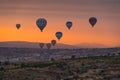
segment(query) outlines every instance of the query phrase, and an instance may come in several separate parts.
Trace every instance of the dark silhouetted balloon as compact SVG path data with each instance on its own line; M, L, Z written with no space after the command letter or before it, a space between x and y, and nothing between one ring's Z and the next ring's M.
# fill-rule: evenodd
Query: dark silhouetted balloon
M47 24L47 20L43 18L38 18L40 19L37 19L36 23L38 27L41 31L42 32L44 28L45 28Z
M56 44L56 40L52 40L51 43L54 47Z
M47 43L46 45L47 49L50 49L51 47L51 43Z
M69 30L72 26L72 23L73 22L70 21L66 22L66 25Z
M20 24L16 24L16 28L18 29L22 26Z
M92 26L93 28L95 24L96 24L97 20L95 17L90 17L89 20L89 22Z
M44 47L44 43L39 43L39 45L42 49Z
M60 40L63 34L61 33L63 32L56 32L56 34L55 34L58 40Z

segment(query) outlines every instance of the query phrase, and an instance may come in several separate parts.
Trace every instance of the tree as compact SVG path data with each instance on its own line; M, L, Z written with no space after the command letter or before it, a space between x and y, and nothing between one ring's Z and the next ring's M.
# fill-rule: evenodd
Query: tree
M1 60L0 62L0 66L2 64Z
M110 56L112 54L109 53L106 55Z
M120 52L118 54L120 57Z
M4 67L0 67L0 71L4 71L5 70Z
M11 63L9 61L5 61L4 64L5 65L9 65Z
M72 54L71 59L75 59L75 55L73 55Z
M55 59L53 58L51 58L51 61L55 61Z

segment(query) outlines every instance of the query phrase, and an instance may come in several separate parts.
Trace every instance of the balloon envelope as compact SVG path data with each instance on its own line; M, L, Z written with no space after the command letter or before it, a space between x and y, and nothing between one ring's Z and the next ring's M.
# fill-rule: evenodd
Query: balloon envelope
M16 24L16 28L18 29L22 26L20 24Z
M60 40L62 36L62 32L56 32L56 34L55 34L58 40Z
M69 30L72 26L72 23L73 22L70 21L66 22L66 25Z
M51 43L47 43L46 45L47 49L50 49L51 47Z
M39 43L39 45L42 49L44 47L44 43Z
M54 47L56 43L56 40L52 40L51 43Z
M44 28L45 28L47 24L47 20L43 18L38 18L40 19L37 19L36 23L38 27L41 31L42 32Z
M89 20L89 22L92 26L93 28L95 24L96 24L97 20L95 17L90 17Z

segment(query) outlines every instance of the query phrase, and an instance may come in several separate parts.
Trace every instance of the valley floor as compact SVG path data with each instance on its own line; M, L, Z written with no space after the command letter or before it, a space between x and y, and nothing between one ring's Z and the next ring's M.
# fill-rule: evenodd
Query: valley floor
M43 62L9 62L0 62L0 80L120 80L120 57L119 55L115 56L113 55L111 56L99 56L79 58L75 58L74 56L69 59L55 60Z

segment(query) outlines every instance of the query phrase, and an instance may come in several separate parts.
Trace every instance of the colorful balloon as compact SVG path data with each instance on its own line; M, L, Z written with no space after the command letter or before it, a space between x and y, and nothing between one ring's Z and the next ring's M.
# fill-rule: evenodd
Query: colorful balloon
M46 45L47 49L50 49L51 47L51 43L47 43Z
M96 24L97 20L95 17L90 17L89 20L89 22L92 26L93 28L95 24Z
M16 24L16 28L18 29L22 26L20 24Z
M72 26L72 23L73 22L70 21L66 22L66 25L69 30Z
M56 32L56 34L55 34L58 40L60 40L63 34L61 33L63 32Z
M36 23L38 27L41 31L42 32L44 28L45 28L47 24L47 20L43 18L38 18L40 19L37 19Z
M39 45L42 49L44 47L44 43L39 43Z
M51 43L54 47L56 44L56 40L52 40Z

